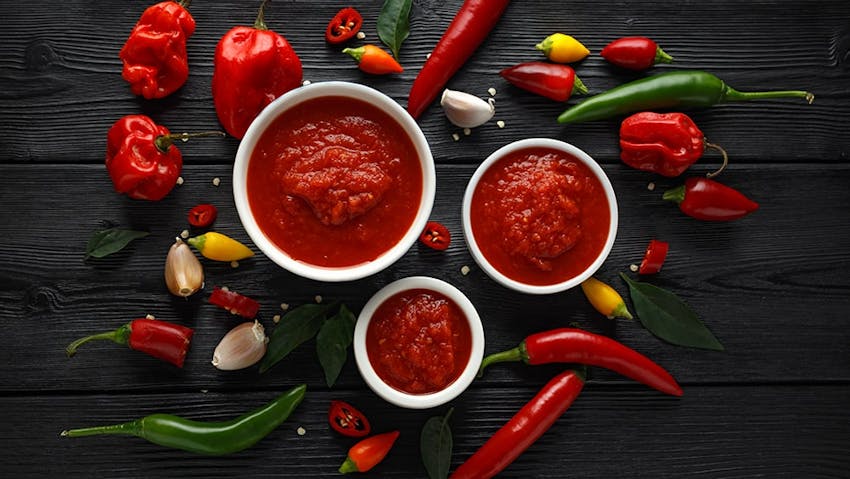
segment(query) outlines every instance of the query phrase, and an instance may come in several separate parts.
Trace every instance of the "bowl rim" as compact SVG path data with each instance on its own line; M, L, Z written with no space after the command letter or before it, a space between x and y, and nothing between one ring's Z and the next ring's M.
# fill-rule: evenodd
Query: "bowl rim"
M465 391L475 378L482 362L485 348L485 340L482 322L477 311L467 296L454 286L440 279L424 276L413 276L397 280L385 286L372 296L360 312L355 328L353 342L355 359L361 375L371 390L391 404L412 409L422 409L435 407L449 402ZM427 289L443 294L454 302L464 314L470 326L471 340L471 347L469 360L460 376L443 390L426 394L409 394L387 385L378 375L369 360L366 345L366 334L373 315L379 306L392 296L401 292L414 289Z
M618 226L618 207L615 193L610 180L600 165L589 155L578 147L566 142L549 138L528 138L509 143L496 150L481 163L468 182L464 195L462 206L462 223L465 240L474 260L492 279L506 287L523 293L540 295L558 293L575 287L593 275L602 265L610 253L616 238ZM530 285L510 278L498 270L486 259L478 246L472 231L471 220L471 207L472 197L483 174L500 159L513 152L530 148L548 148L567 153L585 164L599 180L603 187L609 207L610 219L607 239L598 256L583 272L574 277L558 283L543 285Z
M328 81L313 83L288 91L267 105L252 122L239 144L233 167L233 196L239 218L248 235L256 246L272 261L290 272L309 279L327 282L340 282L360 279L382 271L397 261L413 246L430 217L436 192L436 173L433 158L428 141L416 122L395 100L375 89L361 84L344 81ZM375 259L355 265L339 267L324 267L296 260L272 242L260 228L251 210L247 192L247 172L251 157L259 139L273 121L286 111L303 102L324 96L341 96L366 101L390 116L406 131L418 155L422 174L422 194L416 216L408 229L398 242Z

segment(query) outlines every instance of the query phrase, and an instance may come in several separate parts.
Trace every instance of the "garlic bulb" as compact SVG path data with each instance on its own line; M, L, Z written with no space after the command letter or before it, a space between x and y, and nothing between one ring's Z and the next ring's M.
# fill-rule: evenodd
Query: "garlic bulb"
M440 103L447 117L454 125L464 128L473 128L482 125L491 119L495 113L495 100L491 98L486 101L468 93L446 89L443 93Z
M256 320L252 323L247 321L235 327L224 336L214 351L212 363L215 367L221 370L235 370L247 368L257 363L265 354L267 347L268 339L265 334L263 326Z
M204 273L202 265L190 248L180 238L176 238L175 242L169 250L166 261L165 268L165 281L170 292L176 296L187 297L193 294L202 288L204 283Z

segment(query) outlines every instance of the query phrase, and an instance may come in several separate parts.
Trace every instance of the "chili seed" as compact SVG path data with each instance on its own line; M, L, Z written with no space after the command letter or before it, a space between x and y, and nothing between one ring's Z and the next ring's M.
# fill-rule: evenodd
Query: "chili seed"
M311 81L309 80L305 80L302 82L302 86L306 86L311 84Z
M153 320L156 319L154 315L150 314L146 314L145 318L149 320Z
M212 184L217 187L219 186L221 181L220 178L216 177L212 179Z
M306 430L302 427L298 427L298 428L296 431L299 436L303 436L306 434Z
M505 122L501 120L498 120L496 123L499 128L504 128L505 126Z
M457 133L453 133L452 136L453 140L455 141L459 141L460 137Z
M190 234L189 231L184 229L180 234L180 237L184 239L188 238Z
M631 264L629 267L629 268L632 272L636 272L640 269L639 268L637 264Z
M280 306L280 308L284 311L288 310L289 309L289 305L286 303L281 303Z
M233 268L238 268L239 266L239 262L237 261L231 261L230 265L232 269Z
M225 292L229 291L229 288L226 286L222 286L220 289Z
M463 265L460 270L461 274L465 276L469 274L470 270L470 267L466 265Z
M275 324L279 323L279 322L281 319L281 315L277 314L275 315L274 315L272 319Z
M654 190L656 186L654 182L650 182L649 184L648 182L647 188L649 191L653 191Z
M322 297L321 295L316 295L314 299L316 303L321 303L323 298Z
M490 96L495 96L496 94L496 89L492 87L488 89L488 94L489 92Z
M464 128L463 132L465 136L469 136L471 133L471 129L469 128Z
M361 40L365 38L366 36L367 35L363 32L361 31L356 34L356 38Z
M176 181L177 186L178 185L182 185L184 182L184 180L182 176L179 176Z

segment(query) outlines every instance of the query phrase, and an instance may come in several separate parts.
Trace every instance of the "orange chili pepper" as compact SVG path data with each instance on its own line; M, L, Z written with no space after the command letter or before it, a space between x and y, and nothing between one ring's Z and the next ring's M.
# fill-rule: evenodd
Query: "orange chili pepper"
M381 75L381 74L398 73L403 71L402 67L389 53L374 45L368 44L358 48L346 48L341 51L350 55L358 62L359 69L367 73Z

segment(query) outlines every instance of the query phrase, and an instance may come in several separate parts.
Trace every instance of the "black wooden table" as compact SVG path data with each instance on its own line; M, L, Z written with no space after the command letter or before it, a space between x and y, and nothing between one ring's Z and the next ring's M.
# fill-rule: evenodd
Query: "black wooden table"
M71 477L237 476L324 477L334 475L352 442L329 431L325 418L329 399L347 399L371 416L376 431L401 430L396 448L368 477L426 477L419 455L419 431L425 420L448 409L413 411L390 406L365 388L351 356L337 384L328 390L311 341L267 373L218 371L209 363L215 344L237 321L205 301L212 284L227 285L261 301L260 320L270 329L282 303L301 305L319 296L344 302L356 312L382 286L403 276L428 275L449 281L467 294L483 316L488 352L509 348L529 333L571 324L614 337L664 365L684 385L684 397L672 398L595 368L583 393L557 424L502 474L506 477L848 477L850 473L850 217L850 3L844 0L780 1L518 1L510 5L497 28L448 86L484 97L495 87L497 111L494 120L465 136L433 104L419 121L437 161L438 188L433 217L449 226L455 239L443 254L415 246L387 271L356 282L327 284L304 280L282 270L260 254L237 267L206 262L207 290L186 302L168 295L162 276L165 254L174 237L187 227L185 213L197 202L212 202L221 208L215 228L248 243L233 206L230 175L237 139L198 141L183 146L185 183L160 202L136 202L114 193L103 164L106 131L119 116L143 112L175 131L219 129L210 91L215 43L233 24L252 24L258 2L196 0L190 8L199 27L188 43L191 74L184 88L166 100L146 101L133 96L120 75L119 48L148 1L3 2L0 35L0 355L0 410L0 475L7 477ZM577 289L549 296L526 296L499 287L474 265L461 235L460 206L463 189L478 164L499 146L526 137L551 137L571 142L596 157L612 180L620 205L620 229L612 253L597 275L627 294L617 273L639 261L650 238L669 240L672 249L662 273L650 280L685 299L727 348L721 353L676 347L658 340L636 322L601 319ZM691 113L710 140L725 146L733 162L721 180L760 202L760 211L738 222L710 224L687 218L659 195L680 181L633 170L618 161L617 120L562 127L554 121L564 106L507 85L496 72L513 64L542 58L533 45L556 30L572 34L594 52L575 68L593 93L641 76L609 67L597 53L609 41L625 35L651 35L677 62L653 72L692 67L711 71L741 90L804 89L815 92L816 101L776 100L721 106ZM348 80L378 88L405 106L411 82L459 6L460 0L415 0L409 38L401 49L402 75L370 77L322 39L326 22L342 5L336 1L275 1L266 12L269 26L287 37L303 61L305 80ZM309 385L306 399L289 420L253 448L224 458L202 457L123 437L65 439L58 436L64 428L121 422L160 410L207 421L233 417L304 381ZM512 365L493 368L453 403L454 469L516 412L559 368ZM72 339L148 314L197 329L183 370L111 344L92 345L69 361L62 350ZM87 239L106 222L149 231L150 236L103 260L82 260ZM366 41L377 42L376 21L381 2L357 2L365 20ZM715 165L711 157L693 167L692 174L709 172Z

